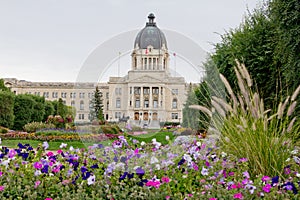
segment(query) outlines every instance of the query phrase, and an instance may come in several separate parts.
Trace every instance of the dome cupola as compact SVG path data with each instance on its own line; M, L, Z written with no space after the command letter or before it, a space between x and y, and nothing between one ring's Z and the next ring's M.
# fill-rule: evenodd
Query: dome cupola
M164 48L167 49L167 44L165 36L163 32L157 27L156 22L154 22L155 17L153 13L150 13L148 16L149 21L147 22L145 27L137 34L134 45L134 48L143 49L147 49L149 45L153 47L152 48L156 49L160 49Z

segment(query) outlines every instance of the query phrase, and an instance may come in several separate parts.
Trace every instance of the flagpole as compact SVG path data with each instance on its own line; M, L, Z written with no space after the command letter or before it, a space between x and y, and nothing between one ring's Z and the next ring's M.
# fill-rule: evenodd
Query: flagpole
M118 63L118 77L120 77L120 58L121 52L119 52Z
M174 64L175 74L175 78L176 76L176 53L175 52L173 53L174 57Z

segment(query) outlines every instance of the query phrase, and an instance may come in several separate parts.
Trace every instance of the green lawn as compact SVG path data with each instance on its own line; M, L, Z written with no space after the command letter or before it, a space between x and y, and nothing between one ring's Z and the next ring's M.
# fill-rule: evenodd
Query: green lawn
M26 144L30 144L33 148L37 148L39 144L40 144L44 143L42 141L34 140L2 140L2 141L1 145L13 148L17 148L18 143ZM83 143L80 141L66 141L62 143L64 143L68 144L67 148L71 146L72 146L75 148L86 148L89 146L93 145L95 143ZM59 145L60 146L62 142L53 141L49 141L48 143L49 145L49 149L47 150L56 150L60 149ZM109 141L105 141L101 142L104 146L110 145L111 143L111 141L107 140Z
M161 144L166 144L169 142L166 140L166 136L169 136L170 140L173 140L174 137L172 132L167 132L168 131L164 132L158 132L146 134L136 135L137 136L130 135L128 136L139 141L140 142L145 141L143 142L150 143L151 143L153 138L156 138L156 141L163 143Z

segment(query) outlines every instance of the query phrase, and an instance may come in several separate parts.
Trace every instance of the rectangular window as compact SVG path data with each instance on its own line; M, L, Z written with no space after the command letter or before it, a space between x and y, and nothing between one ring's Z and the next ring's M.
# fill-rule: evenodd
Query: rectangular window
M134 94L140 95L141 88L139 87L134 87Z
M121 108L121 101L122 100L118 99L116 101L116 108Z
M158 101L156 100L153 101L153 106L154 108L158 108Z
M153 94L158 95L159 93L159 89L157 88L153 88L152 91Z
M137 99L135 101L135 108L139 108L140 106L140 101L141 100Z
M116 119L120 119L121 117L121 112L115 112L115 117Z
M143 88L143 94L147 94L145 95L149 94L150 90L149 88Z
M106 99L109 99L109 92L106 92Z
M61 94L61 98L66 98L67 94L66 92L62 92Z
M84 114L79 114L79 118L80 120L84 120Z
M85 93L79 93L79 97L81 98L85 98Z
M147 108L149 107L149 100L145 100L144 103L144 107Z
M178 119L178 113L172 113L172 119Z

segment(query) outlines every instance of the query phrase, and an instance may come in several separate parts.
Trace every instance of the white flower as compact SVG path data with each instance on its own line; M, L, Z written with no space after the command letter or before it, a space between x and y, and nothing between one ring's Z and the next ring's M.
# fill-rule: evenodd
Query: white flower
M183 179L187 178L187 175L183 175L182 178L185 178Z
M158 163L159 162L157 158L153 156L152 155L150 162L150 164Z
M143 140L141 143L141 146L144 146L146 144Z
M288 162L290 161L290 158L289 158L285 161Z
M201 146L201 142L199 141L195 144L199 147Z
M156 169L158 170L162 169L161 168L159 164L156 164Z
M42 146L45 150L49 148L49 145L47 141L44 141L42 145Z
M298 154L298 150L296 149L292 151L291 150L291 154L294 154L292 155ZM1 144L1 143L0 142L0 144Z
M208 175L208 169L204 168L205 167L202 167L201 174L205 176Z
M227 156L227 153L223 152L221 152L221 155L223 158Z
M60 148L66 148L67 146L67 144L65 143L61 143Z
M0 145L2 143L2 139L0 137Z
M156 143L156 138L153 138L152 141L154 143Z
M183 158L188 162L190 163L192 160L191 156L187 154L184 154Z
M69 150L72 151L74 151L75 150L73 146L70 146Z
M87 180L89 182L86 184L90 185L95 183L95 175L90 176Z
M9 164L9 163L11 159L9 157L8 159L1 162L1 164L5 166L7 169Z
M36 170L34 174L36 176L38 176L42 174L40 170Z
M168 135L166 136L166 140L169 140L170 139Z
M296 173L296 175L299 179L300 177L300 173Z

